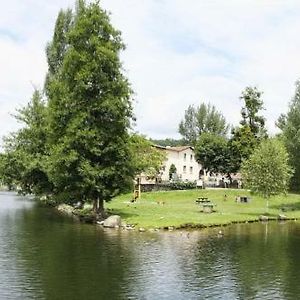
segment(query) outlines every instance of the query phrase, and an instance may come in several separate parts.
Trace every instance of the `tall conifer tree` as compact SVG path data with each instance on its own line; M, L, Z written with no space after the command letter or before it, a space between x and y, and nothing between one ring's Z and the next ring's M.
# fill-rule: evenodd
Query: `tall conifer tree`
M49 107L48 111L50 154L48 165L49 175L55 187L54 193L63 200L67 198L73 201L83 200L93 202L95 210L101 213L103 209L103 200L109 200L125 188L131 180L133 171L130 161L130 153L128 143L128 131L132 117L131 96L132 92L129 84L123 73L119 55L124 48L121 38L120 32L114 29L106 12L100 8L98 2L87 4L82 0L78 0L75 11L71 16L69 11L60 12L52 42L47 46L47 53L49 69L45 88L49 99Z

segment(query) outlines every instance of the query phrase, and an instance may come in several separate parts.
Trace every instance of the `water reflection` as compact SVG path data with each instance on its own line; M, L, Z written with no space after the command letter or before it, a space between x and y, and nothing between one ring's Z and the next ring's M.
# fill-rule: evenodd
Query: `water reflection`
M0 199L0 299L298 299L300 288L298 284L300 277L300 262L298 257L300 242L300 227L298 223L243 224L224 228L224 236L218 236L218 229L189 232L147 232L141 233L118 230L104 230L96 226L80 224L71 219L62 217L52 210L36 205L34 201L9 194L1 194Z

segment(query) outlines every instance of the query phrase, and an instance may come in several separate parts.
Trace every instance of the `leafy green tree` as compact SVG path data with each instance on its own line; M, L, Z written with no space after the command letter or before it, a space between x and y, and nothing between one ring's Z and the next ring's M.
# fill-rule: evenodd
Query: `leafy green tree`
M141 174L142 172L149 176L154 177L156 176L161 168L166 157L165 152L160 150L153 146L152 142L146 139L144 136L135 133L130 136L130 143L131 155L134 168L135 175Z
M113 28L106 12L99 7L98 2L87 4L83 0L78 0L76 7L76 11L70 16L68 11L64 13L60 12L62 27L58 19L52 43L48 44L47 53L49 68L46 87L49 103L48 116L50 156L47 162L47 170L50 178L54 185L54 195L63 201L67 198L71 201L83 200L93 202L95 211L103 213L103 201L107 201L131 185L134 169L132 165L128 131L132 117L131 96L132 92L128 80L124 77L119 54L125 48L121 38L120 32ZM58 37L56 31L61 33ZM61 51L52 49L62 49Z
M150 139L150 140L153 144L165 147L168 146L174 147L179 146L183 146L187 145L187 143L186 141L182 139L177 139L168 138L164 139Z
M51 192L52 188L52 184L50 183L43 163L47 156L46 129L46 106L40 91L35 90L32 98L28 105L18 110L15 118L24 125L21 129L7 137L4 142L4 153L1 160L1 170L0 172L6 184L10 185L11 184L17 185L20 190L24 193L33 193L37 195Z
M274 195L285 193L287 190L290 179L292 175L292 170L288 163L288 154L282 142L277 139L268 139L261 142L261 143L250 156L248 160L243 161L241 170L244 183L252 192L263 196L267 202L267 211L268 209L269 198Z
M199 138L196 145L195 150L195 157L198 162L202 164L207 171L215 173L227 173L228 165L228 152L227 141L225 137L218 135L210 133L203 133Z
M228 167L227 171L230 173L237 173L240 169L241 164L243 160L248 158L252 154L253 150L258 146L258 142L254 135L253 135L249 126L247 125L233 129L232 137L228 141L228 152L229 158L228 163Z
M294 97L289 105L289 109L286 115L282 114L278 120L277 125L282 131L282 138L289 154L290 159L290 163L294 170L294 173L291 181L291 185L292 189L299 190L300 188L300 81L296 81L296 87Z
M185 112L184 119L180 122L179 127L179 133L182 135L185 142L191 145L195 145L198 138L202 133L210 133L223 136L227 134L229 128L224 117L221 113L216 110L215 106L209 104L207 105L203 103L196 108L190 104Z
M171 164L169 170L169 179L170 181L173 177L173 174L176 174L177 170L175 165L173 164Z

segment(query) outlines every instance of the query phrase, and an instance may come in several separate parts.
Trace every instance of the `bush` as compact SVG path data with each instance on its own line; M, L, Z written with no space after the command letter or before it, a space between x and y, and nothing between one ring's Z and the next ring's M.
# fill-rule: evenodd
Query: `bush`
M175 182L171 182L167 185L173 190L185 190L198 188L197 187L196 181L193 182L189 181L183 182L185 181L173 181Z

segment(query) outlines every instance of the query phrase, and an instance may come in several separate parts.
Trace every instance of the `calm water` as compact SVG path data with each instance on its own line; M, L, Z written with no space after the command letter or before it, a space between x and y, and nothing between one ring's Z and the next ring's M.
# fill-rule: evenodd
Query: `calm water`
M7 193L0 193L0 299L173 299L300 299L300 227L299 223L238 225L225 228L223 237L217 237L218 229L188 233L184 232L139 233L130 231L104 230L95 226L79 224L67 218L60 216L53 211L36 205L34 201Z

